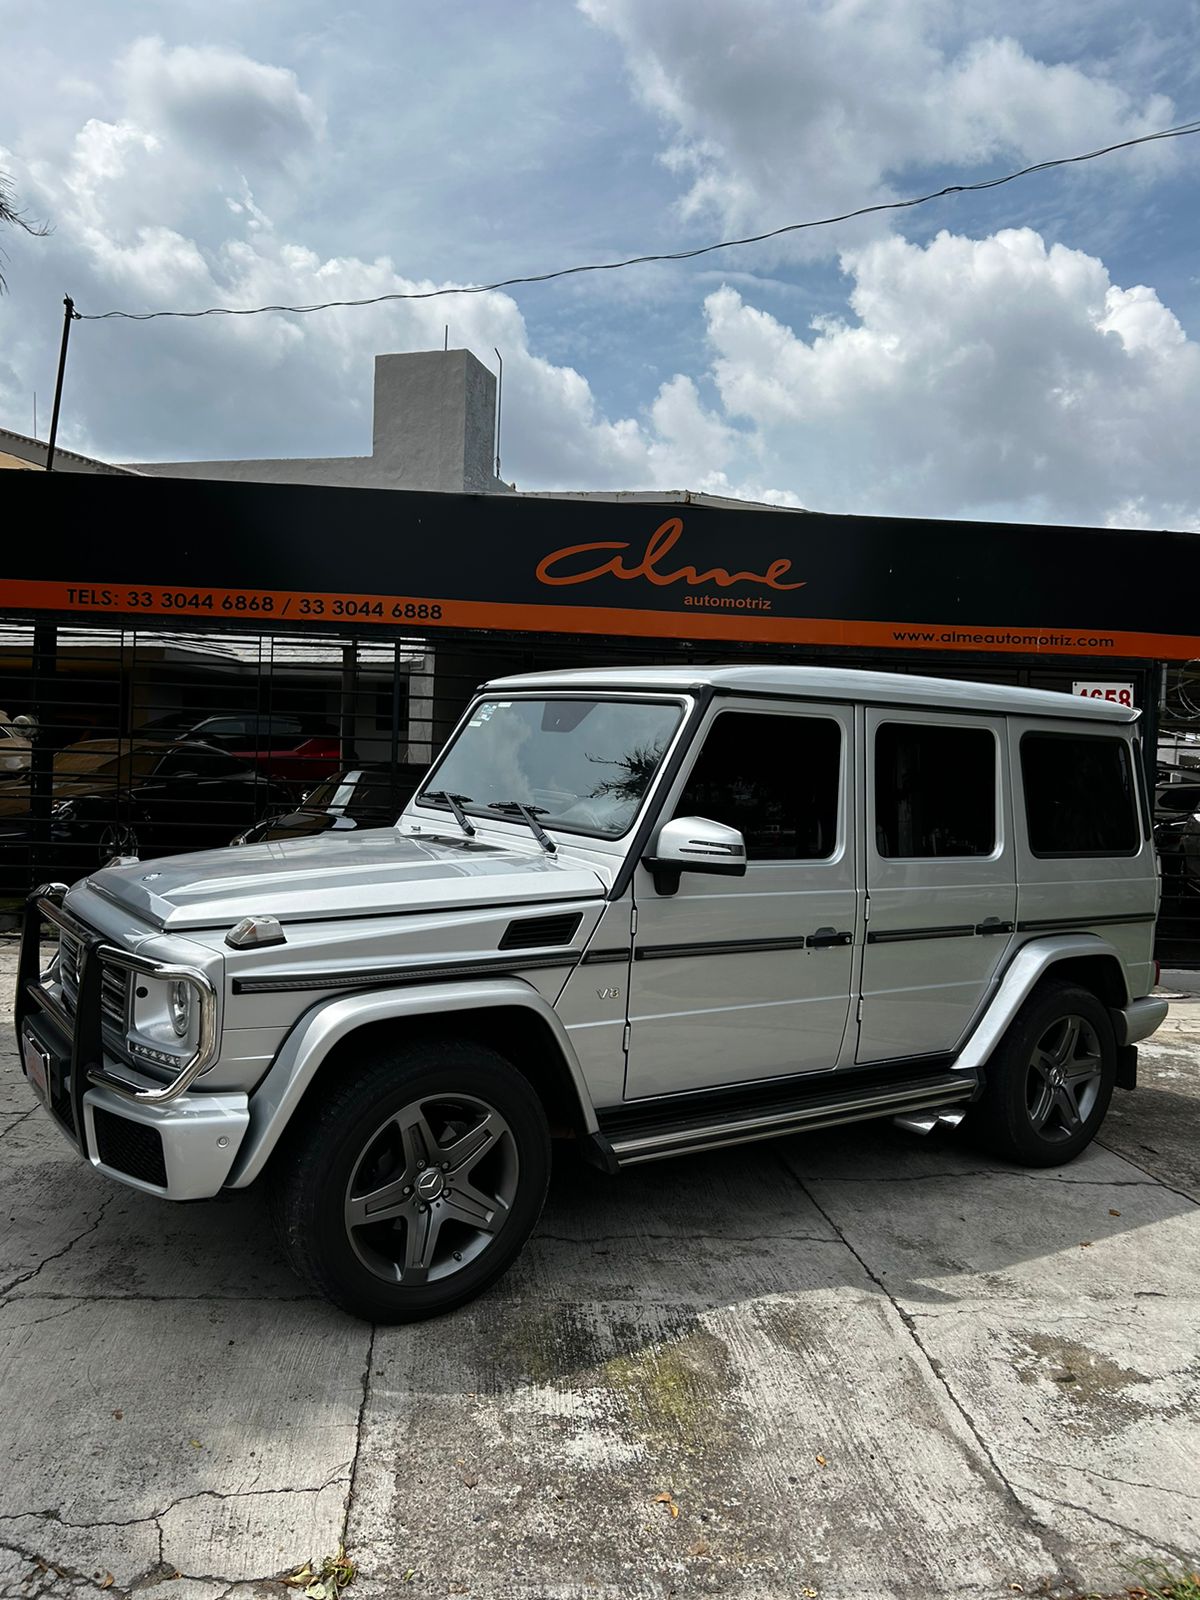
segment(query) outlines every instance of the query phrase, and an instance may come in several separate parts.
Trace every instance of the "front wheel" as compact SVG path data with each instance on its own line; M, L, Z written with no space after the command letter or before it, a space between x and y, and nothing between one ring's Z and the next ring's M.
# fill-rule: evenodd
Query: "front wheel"
M376 1322L404 1322L437 1315L472 1299L506 1270L528 1239L544 1203L550 1168L549 1134L543 1107L528 1081L506 1060L486 1047L462 1041L430 1040L371 1055L298 1114L272 1164L272 1208L281 1241L293 1268L329 1299L351 1313Z
M967 1130L978 1144L1003 1158L1025 1166L1055 1166L1071 1161L1092 1141L1104 1120L1113 1092L1116 1067L1115 1040L1107 1009L1091 991L1067 983L1047 982L1039 986L1021 1008L986 1069L985 1092L968 1113Z

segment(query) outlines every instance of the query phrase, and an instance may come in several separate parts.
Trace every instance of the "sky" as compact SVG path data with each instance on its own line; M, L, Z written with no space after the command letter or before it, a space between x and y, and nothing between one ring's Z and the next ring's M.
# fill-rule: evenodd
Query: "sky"
M1200 4L1195 0L1058 0L560 0L368 0L336 10L307 0L59 0L54 11L0 0L0 167L49 236L6 235L8 293L0 301L0 426L47 431L65 292L84 313L299 303L487 281L632 254L676 250L1003 173L1200 117ZM997 188L703 257L497 292L295 316L74 323L59 443L115 461L368 453L376 352L463 346L504 374L503 475L522 489L692 489L826 511L1200 530L1200 137L1158 143Z

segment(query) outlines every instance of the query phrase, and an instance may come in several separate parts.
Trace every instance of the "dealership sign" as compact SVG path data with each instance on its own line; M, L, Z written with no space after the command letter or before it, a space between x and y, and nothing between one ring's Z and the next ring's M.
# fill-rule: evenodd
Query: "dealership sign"
M1183 660L1200 656L1194 596L1200 592L1200 537L1188 534L846 516L687 504L444 494L124 476L6 474L0 613L84 619L177 620L204 626L263 624L276 628L364 625L418 632L453 629L888 649ZM1117 677L1075 686L1082 692L1130 691Z

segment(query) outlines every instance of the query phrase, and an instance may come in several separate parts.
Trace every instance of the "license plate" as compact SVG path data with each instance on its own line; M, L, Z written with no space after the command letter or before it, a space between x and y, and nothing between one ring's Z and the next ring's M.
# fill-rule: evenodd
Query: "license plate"
M29 1080L41 1100L48 1105L50 1100L49 1085L49 1056L29 1035L24 1035L22 1040L24 1067Z

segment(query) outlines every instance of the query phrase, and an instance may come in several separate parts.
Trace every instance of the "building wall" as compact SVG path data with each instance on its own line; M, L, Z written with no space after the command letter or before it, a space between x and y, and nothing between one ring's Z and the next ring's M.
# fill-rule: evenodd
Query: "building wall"
M368 456L309 458L261 458L140 463L137 470L151 475L242 481L481 493L506 492L510 488L494 475L496 378L470 351L456 350L384 354L375 357L372 453Z

